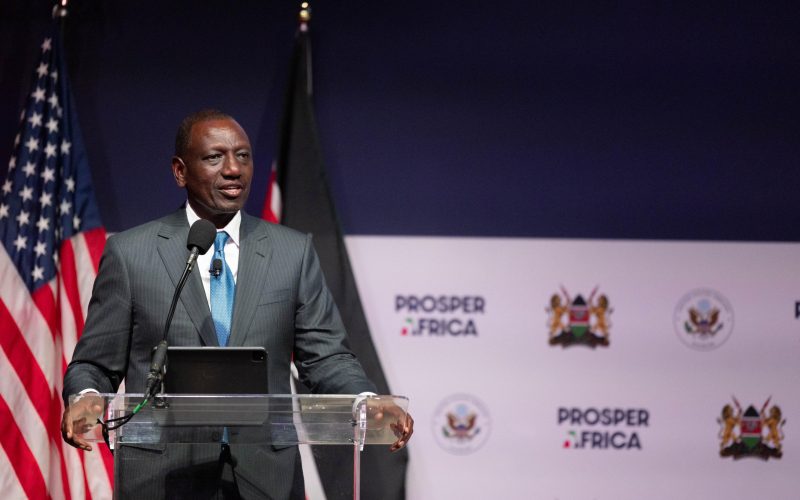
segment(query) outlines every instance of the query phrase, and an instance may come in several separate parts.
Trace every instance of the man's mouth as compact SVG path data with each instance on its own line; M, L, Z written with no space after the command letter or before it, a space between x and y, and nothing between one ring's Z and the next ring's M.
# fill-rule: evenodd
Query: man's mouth
M219 190L226 196L233 198L238 197L243 191L243 187L239 184L231 184L225 185L220 187Z

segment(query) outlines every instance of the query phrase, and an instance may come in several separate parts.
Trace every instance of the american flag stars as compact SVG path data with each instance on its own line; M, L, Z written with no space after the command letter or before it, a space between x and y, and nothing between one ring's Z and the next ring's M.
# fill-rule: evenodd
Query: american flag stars
M28 119L28 120L32 127L37 127L42 125L42 115L39 113L34 112Z
M26 143L26 147L28 148L29 153L33 153L35 151L39 149L39 141L32 136L31 135Z
M71 203L65 200L61 202L59 209L61 215L68 215L72 207Z
M45 183L47 182L51 182L55 180L55 171L54 169L50 167L46 167L42 172L40 176Z
M72 139L65 134L64 111L61 106L65 99L61 94L64 90L58 84L58 67L52 52L53 40L49 38L42 43L42 59L35 71L35 82L20 120L20 131L15 138L15 150L9 161L8 177L2 185L2 198L0 202L0 220L4 226L2 238L4 246L31 290L54 276L56 271L57 250L63 238L67 238L81 229L82 218L78 212L81 201L76 199L76 182L71 161Z
M47 246L44 242L40 241L35 245L34 249L34 253L38 256L42 256L46 254L47 250Z
M22 236L20 233L15 240L14 243L15 248L19 251L20 251L24 250L27 246L27 237Z
M33 162L29 161L28 161L23 168L23 173L25 173L26 177L29 177L34 175L36 171L36 166Z
M27 225L29 222L30 216L29 212L22 210L16 217L17 222L20 227Z
M51 117L48 121L46 125L47 129L48 129L49 133L54 134L58 132L58 121Z
M39 232L43 232L47 231L50 227L50 219L43 215L41 216L40 216L36 224L37 228Z

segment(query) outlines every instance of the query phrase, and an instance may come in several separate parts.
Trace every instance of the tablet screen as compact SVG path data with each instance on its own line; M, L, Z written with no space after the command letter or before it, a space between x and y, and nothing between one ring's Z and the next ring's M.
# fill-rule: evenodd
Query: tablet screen
M167 371L164 381L164 392L171 394L269 394L267 352L263 347L177 347L169 346L167 357Z

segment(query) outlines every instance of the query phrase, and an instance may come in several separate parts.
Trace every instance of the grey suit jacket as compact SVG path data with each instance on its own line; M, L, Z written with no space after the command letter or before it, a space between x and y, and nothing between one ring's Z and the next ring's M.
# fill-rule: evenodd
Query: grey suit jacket
M310 236L242 213L239 266L229 346L263 346L268 352L269 389L274 394L290 393L289 366L293 356L303 383L315 393L354 394L376 390L347 346L342 321L325 282ZM63 395L65 402L70 395L89 388L104 392L115 392L124 378L127 393L143 392L153 347L160 341L171 299L189 253L186 247L189 225L183 208L163 218L112 236L107 242L94 287L85 327L65 376ZM137 467L123 474L117 470L117 484L140 498L146 490L149 499L169 496L171 475L174 471L179 492L196 483L198 473L189 468L184 472L177 463L197 463L197 451L178 447L162 450L157 458L152 450L124 447L122 451L133 456ZM297 492L297 450L268 447L246 452L238 467L243 473L240 488L249 476L254 497L284 497L290 489ZM217 336L200 277L196 270L189 277L176 308L168 338L169 345L192 346L218 346ZM220 448L199 450L213 457ZM137 453L152 454L135 461Z
M271 393L289 394L289 366L293 353L302 381L315 393L357 393L376 390L346 344L346 335L338 311L326 286L310 236L242 213L240 258L229 346L263 346L269 353L269 384ZM181 209L163 218L115 235L108 240L94 287L85 327L65 376L64 398L89 387L104 392L115 392L124 377L127 392L141 392L144 388L152 348L160 341L172 296L188 256L186 242L189 228L185 212ZM215 329L199 274L195 271L189 278L179 300L168 337L169 345L196 346L218 346Z

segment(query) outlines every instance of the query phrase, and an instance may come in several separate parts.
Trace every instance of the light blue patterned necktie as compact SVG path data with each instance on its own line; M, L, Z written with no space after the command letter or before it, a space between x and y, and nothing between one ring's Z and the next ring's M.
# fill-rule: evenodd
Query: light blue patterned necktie
M222 269L218 276L211 275L210 292L211 312L220 346L226 346L229 341L235 292L235 285L232 273L225 259L224 247L229 237L227 232L222 231L217 233L214 246L215 247L213 259L220 259L222 263Z

